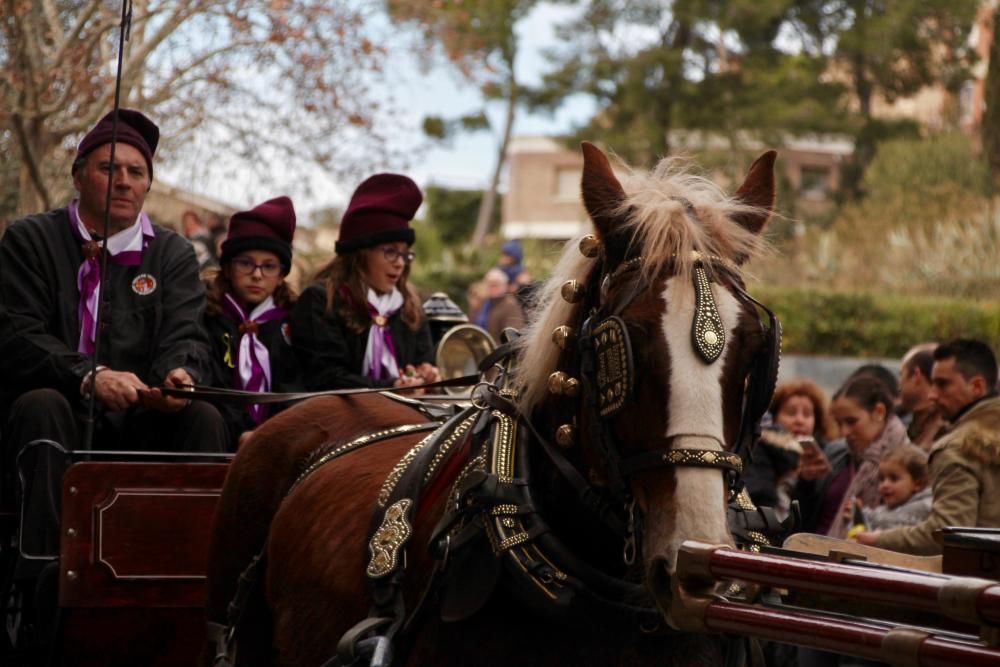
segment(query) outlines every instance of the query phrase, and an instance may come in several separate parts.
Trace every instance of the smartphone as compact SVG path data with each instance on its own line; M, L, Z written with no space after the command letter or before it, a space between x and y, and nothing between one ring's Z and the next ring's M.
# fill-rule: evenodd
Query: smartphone
M810 457L813 457L821 453L821 451L818 444L812 436L801 436L797 438L797 440L802 448L803 453Z

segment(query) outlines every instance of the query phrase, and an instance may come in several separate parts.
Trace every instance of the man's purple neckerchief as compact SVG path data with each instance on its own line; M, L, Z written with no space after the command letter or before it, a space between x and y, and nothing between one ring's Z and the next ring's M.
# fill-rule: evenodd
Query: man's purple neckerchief
M94 240L79 216L77 200L73 200L68 206L70 227L73 237L82 245L84 258L78 270L77 283L79 296L78 317L80 328L78 351L85 354L94 354L94 342L96 335L96 321L101 272L100 251L102 243ZM107 241L109 263L121 266L140 266L146 248L155 235L151 222L144 212L140 212L137 221L131 226L111 236Z

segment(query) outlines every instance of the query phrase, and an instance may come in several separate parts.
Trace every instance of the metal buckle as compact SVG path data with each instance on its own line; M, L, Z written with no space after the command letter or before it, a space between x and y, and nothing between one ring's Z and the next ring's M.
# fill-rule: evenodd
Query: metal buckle
M474 386L470 394L470 402L477 410L485 410L490 407L485 398L483 393L479 391L482 386L484 391L497 392L497 387L493 383L482 381Z

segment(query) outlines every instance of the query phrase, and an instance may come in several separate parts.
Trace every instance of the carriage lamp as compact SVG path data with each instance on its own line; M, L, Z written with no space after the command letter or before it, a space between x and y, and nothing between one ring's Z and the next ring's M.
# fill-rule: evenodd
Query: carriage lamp
M575 340L576 335L576 331L572 328L566 325L562 325L555 328L552 333L552 342L563 351Z
M570 424L563 424L556 429L556 443L563 448L570 448L575 444L576 436L576 427Z
M560 371L556 371L549 376L548 381L548 388L550 393L557 395L562 395L570 397L574 397L579 394L580 386L579 380L568 375L564 372Z
M584 294L584 289L577 280L568 280L561 286L561 295L564 300L570 303L576 303L580 301Z
M587 235L582 237L579 243L579 249L582 255L588 258L595 258L601 253L602 243L594 235Z

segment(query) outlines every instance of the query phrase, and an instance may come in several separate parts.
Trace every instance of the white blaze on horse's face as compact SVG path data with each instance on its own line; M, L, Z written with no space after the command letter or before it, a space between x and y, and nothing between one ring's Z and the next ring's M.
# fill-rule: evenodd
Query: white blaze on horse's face
M726 346L715 363L706 364L693 349L691 332L696 299L690 279L674 277L667 280L663 298L667 305L661 320L670 360L670 383L667 409L669 417L665 436L671 439L671 449L689 448L722 451L725 442L721 377L739 319L742 306L730 292L716 283L710 284L726 335ZM677 466L671 469L676 481L672 492L651 500L662 505L649 513L662 518L656 526L647 526L646 567L665 567L673 575L678 549L684 540L693 539L714 544L732 544L727 522L727 490L722 470L715 468Z

